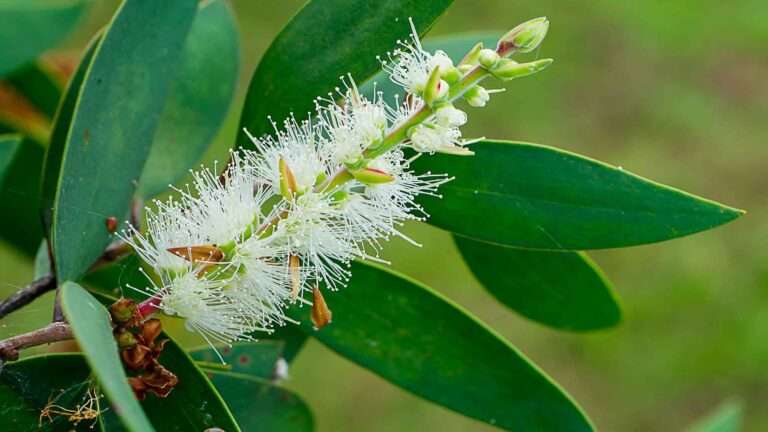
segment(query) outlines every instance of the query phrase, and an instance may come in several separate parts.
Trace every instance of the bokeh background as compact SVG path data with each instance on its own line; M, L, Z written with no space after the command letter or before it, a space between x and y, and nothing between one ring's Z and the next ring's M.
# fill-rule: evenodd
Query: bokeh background
M408 232L425 246L419 250L395 241L384 253L398 269L438 289L490 324L554 377L583 405L601 431L661 431L682 429L726 399L737 398L746 403L745 431L768 431L768 105L768 6L763 0L687 1L458 0L432 30L430 36L470 31L505 30L529 18L545 15L553 22L549 36L536 55L556 58L554 66L536 77L512 82L507 92L494 98L487 109L473 111L465 135L524 140L556 146L600 159L661 182L750 211L745 217L717 230L661 244L592 253L618 288L624 308L624 322L613 330L587 334L555 332L515 315L491 298L466 269L447 234L423 225L408 226ZM488 430L492 428L419 399L310 341L292 366L287 386L299 392L313 409L319 431ZM303 2L297 0L233 1L241 31L243 64L240 87L228 121L204 160L222 159L235 137L239 112L250 75L269 42ZM0 295L6 295L31 280L31 262L0 245ZM50 319L51 295L0 323L0 337L30 329ZM75 53L109 17L117 2L99 1L78 31L58 51ZM515 277L499 269L498 278ZM184 334L189 344L198 342Z

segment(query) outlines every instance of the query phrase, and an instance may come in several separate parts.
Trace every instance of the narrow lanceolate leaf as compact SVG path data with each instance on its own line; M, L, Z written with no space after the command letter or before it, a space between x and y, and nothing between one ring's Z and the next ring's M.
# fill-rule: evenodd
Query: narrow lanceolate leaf
M468 416L508 430L565 431L592 431L589 420L571 398L543 372L521 353L492 330L461 308L427 287L379 267L356 263L351 268L354 275L348 287L327 298L334 315L334 322L319 331L313 331L308 308L295 308L292 313L301 321L303 329L340 354L412 393Z
M75 26L86 10L91 0L70 0L66 1L48 0L37 1L6 1L0 2L0 14L3 18L3 24L0 28L0 58L4 59L0 65L0 76L4 75L18 67L36 58L44 51L58 44Z
M685 430L688 432L738 432L742 430L743 414L743 407L741 402L733 400L725 402L710 414L696 422L696 423Z
M43 148L37 143L27 138L22 138L17 135L0 135L0 200L3 204L3 209L0 213L0 238L21 252L30 257L34 256L42 237L42 232L38 214L38 205L39 176L41 171L43 156Z
M312 414L305 402L295 393L274 385L265 380L251 376L231 373L209 372L211 379L221 394L226 399L238 422L244 431L285 432L293 432L314 431L314 424Z
M583 252L540 251L506 247L455 236L455 242L469 268L483 286L503 304L530 319L555 328L574 331L598 330L616 325L621 319L621 310L612 287L598 267Z
M159 431L177 432L214 430L218 429L230 432L236 432L241 430L227 405L204 373L195 365L193 361L175 341L171 340L164 347L160 360L161 364L179 377L179 383L167 398L160 399L150 395L142 402L142 406L155 427ZM248 427L243 427L242 430L251 431ZM167 338L164 333L160 338Z
M194 360L198 361L203 369L207 365L211 365L213 369L220 370L222 359L228 372L249 375L265 379L274 379L278 362L282 355L285 343L277 340L262 340L257 342L249 342L237 343L230 346L222 346L215 348L208 346L201 347L190 350L189 354Z
M76 430L74 423L62 409L76 411L78 407L84 405L93 395L102 393L97 388L97 381L90 379L91 372L83 356L79 354L50 354L26 358L20 361L4 365L0 378L0 404L3 408L3 414L0 418L0 431L38 431L103 430L97 427L98 418L82 419ZM111 409L108 401L104 398L99 398L86 413L90 415ZM54 404L61 409L50 409L45 416L45 408ZM89 389L95 391L89 395Z
M59 181L61 163L67 142L69 130L77 101L79 97L83 82L101 37L99 33L90 41L77 67L68 84L61 102L55 115L50 138L43 163L40 196L40 211L45 235L49 237L49 232L52 221L53 206Z
M65 282L61 288L61 305L75 337L102 389L111 402L114 411L120 418L124 426L133 432L154 430L129 386L112 332L108 313L98 300L74 282Z
M419 33L424 34L453 1L449 0L424 1L420 0L311 0L287 25L271 44L252 77L241 117L240 127L247 127L255 137L273 131L268 116L280 122L294 112L298 118L304 118L306 113L314 108L314 97L324 97L340 85L340 77L349 74L358 82L363 82L381 69L378 57L394 49L397 40L407 38L410 31L408 17L412 18ZM244 134L238 134L238 146L253 147Z
M186 36L197 10L197 2L192 0L177 2L153 2L141 0L124 0L98 45L83 83L69 128L58 174L51 236L58 275L63 280L78 279L101 253L110 240L110 234L105 228L105 217L115 217L121 220L127 216L136 184L147 157L158 120L178 64Z
M201 157L220 128L229 108L237 82L239 67L239 37L234 16L226 0L215 0L202 3L188 35L178 73L172 86L139 185L139 193L147 198L166 190L168 184L179 180Z
M461 158L439 155L420 159L414 164L416 171L448 172L456 179L441 187L442 199L428 197L423 200L424 207L431 216L430 223L460 235L497 244L534 249L577 250L622 247L662 241L710 229L739 217L743 212L648 180L621 169L572 153L541 145L506 141L486 140L472 145L475 157Z

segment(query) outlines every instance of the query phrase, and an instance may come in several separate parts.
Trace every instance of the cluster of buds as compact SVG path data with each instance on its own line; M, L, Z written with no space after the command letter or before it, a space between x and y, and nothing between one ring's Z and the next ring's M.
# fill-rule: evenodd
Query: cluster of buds
M138 307L132 300L120 299L110 307L110 313L114 327L113 333L118 345L123 363L132 374L128 379L129 383L138 399L143 400L148 392L162 398L167 397L179 381L175 375L159 363L159 357L168 339L157 340L162 331L161 322L157 319L144 319Z
M447 174L414 173L410 162L424 154L473 155L459 128L467 122L467 114L453 105L463 99L473 106L485 106L491 92L478 84L488 76L508 80L536 72L549 65L551 59L519 64L508 58L513 53L534 50L545 36L549 22L542 18L526 22L503 37L494 51L475 45L457 65L442 51L425 52L414 29L410 41L404 42L381 63L393 82L403 87L406 96L392 107L378 91L369 99L361 94L351 77L342 80L343 86L325 98L318 98L311 120L299 122L292 117L277 125L273 134L256 138L245 130L256 149L232 151L231 160L222 175L206 168L193 172L194 183L178 191L180 198L155 203L155 209L147 209L147 232L134 231L121 234L143 260L152 286L140 289L150 297L137 308L142 317L158 311L184 318L188 329L199 332L209 343L251 339L256 331L267 331L291 321L285 314L286 305L296 302L313 304L312 319L318 328L330 322L331 314L320 289L334 290L346 284L350 277L349 264L356 259L386 262L378 256L384 242L394 236L416 244L399 231L406 220L423 220L428 216L416 202L418 195L437 195L438 187L451 179Z

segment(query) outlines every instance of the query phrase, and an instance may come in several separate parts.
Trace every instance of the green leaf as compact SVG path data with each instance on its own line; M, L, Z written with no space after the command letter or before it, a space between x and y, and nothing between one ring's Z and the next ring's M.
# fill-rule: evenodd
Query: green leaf
M228 432L236 432L241 430L227 405L206 376L194 363L192 359L172 338L164 347L160 360L161 364L178 376L180 382L167 398L161 399L148 395L142 406L155 427L160 431L169 432L203 431L212 428L218 428ZM252 429L244 428L247 432Z
M538 251L506 247L454 236L456 244L469 268L483 286L502 303L526 317L552 327L575 331L590 331L615 326L621 319L621 311L614 290L602 272L586 254L579 252Z
M269 334L258 333L256 336L262 340L270 340L279 341L284 344L282 355L286 362L291 363L304 346L308 336L295 325L286 325L286 326L275 328L273 333Z
M41 241L41 242L35 255L34 261L33 278L36 280L41 278L52 274L52 270L49 255L47 242L45 240Z
M648 180L621 169L572 153L546 146L515 142L487 140L472 145L473 157L434 155L414 162L414 170L448 173L456 179L441 187L442 199L428 197L423 200L424 207L431 216L429 223L460 235L496 244L535 249L576 250L622 247L662 241L710 229L739 217L743 212Z
M63 311L71 327L79 346L83 352L93 372L98 379L102 389L112 403L114 410L118 415L125 426L132 431L149 431L153 429L127 382L127 378L120 360L116 343L113 336L108 313L98 300L77 284L72 282L65 282L61 287L61 303Z
M55 114L61 94L61 87L56 77L56 73L53 69L52 65L43 61L36 61L25 66L15 71L6 78L8 83L12 86L32 104L37 109L49 119L53 118Z
M165 190L169 184L179 180L200 159L219 129L226 115L234 94L239 71L239 37L234 16L231 9L225 0L202 2L187 39L179 71L172 87L155 136L139 185L139 193L145 197L153 196Z
M324 97L340 85L340 77L349 74L361 83L376 73L382 67L376 57L394 49L397 40L407 38L410 31L408 17L412 18L420 34L425 33L452 2L452 0L387 0L312 0L290 21L272 43L259 64L251 80L239 126L247 128L256 137L273 131L268 116L280 123L294 112L299 119L314 108L314 99L319 96ZM248 148L254 147L243 133L239 133L237 145Z
M2 186L10 168L22 144L22 140L21 136L13 134L4 134L0 136L0 186Z
M4 75L18 67L34 59L43 52L59 43L75 26L86 10L91 0L73 0L61 1L47 0L39 1L6 1L0 2L0 14L3 18L3 24L0 28L0 56L3 60L0 66L0 76Z
M111 236L104 226L106 217L126 218L130 208L135 186L150 149L150 144L181 54L185 38L197 10L197 2L190 0L179 2L152 2L140 0L124 0L98 45L82 85L63 151L56 189L51 236L58 276L63 280L76 280L90 267L109 242Z
M687 432L738 432L742 429L743 415L743 407L741 402L734 400L726 402L719 406L716 410L687 429Z
M287 390L271 384L267 381L250 376L230 373L210 372L212 381L227 401L241 427L246 431L284 432L293 431L314 431L314 423L312 415L307 405L295 394Z
M0 376L0 404L3 408L3 414L0 418L0 430L7 431L70 431L75 426L67 420L67 416L53 414L50 419L40 417L41 410L52 400L59 406L69 409L74 409L83 402L91 382L89 369L83 357L78 354L47 354L48 355L35 356L5 365ZM96 420L83 420L75 429L79 431L89 431ZM104 410L109 409L109 404L103 398L100 402L100 408Z
M264 340L257 342L246 342L233 344L231 347L225 346L214 349L209 346L198 347L190 350L189 355L196 361L213 364L223 361L230 368L229 372L253 376L266 379L272 379L278 361L282 356L285 343L277 340ZM200 366L205 368L205 364Z
M44 232L48 237L52 220L53 206L58 185L62 160L67 142L69 130L74 112L82 87L83 81L90 65L97 46L101 39L101 32L89 42L79 63L67 86L62 100L55 115L49 143L45 155L42 171L40 209Z
M37 198L39 191L39 181L43 158L43 148L31 139L24 138L19 141L19 137L14 138L8 135L2 135L0 146L3 153L1 165L5 165L0 175L3 179L0 183L0 202L4 203L4 208L0 215L0 238L30 257L34 256L42 238L42 231L39 216L39 202Z
M417 395L465 415L508 430L562 431L591 431L592 427L586 416L563 390L521 353L492 330L461 308L428 287L382 268L355 262L351 269L354 276L346 288L327 296L326 300L333 312L333 322L319 331L313 331L308 308L293 308L292 313L301 321L303 329L333 350L395 384Z

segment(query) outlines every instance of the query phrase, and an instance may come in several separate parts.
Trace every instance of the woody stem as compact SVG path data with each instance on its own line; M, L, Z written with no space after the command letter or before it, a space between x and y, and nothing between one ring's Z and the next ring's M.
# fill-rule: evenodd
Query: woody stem
M54 342L73 339L73 335L69 325L62 322L52 322L45 327L0 341L0 362L8 360L17 360L19 356L19 350L26 348L37 346Z

